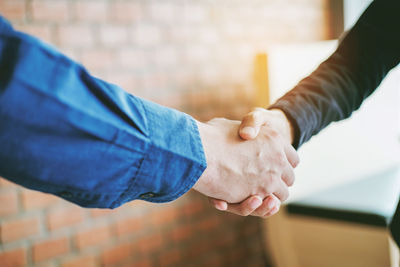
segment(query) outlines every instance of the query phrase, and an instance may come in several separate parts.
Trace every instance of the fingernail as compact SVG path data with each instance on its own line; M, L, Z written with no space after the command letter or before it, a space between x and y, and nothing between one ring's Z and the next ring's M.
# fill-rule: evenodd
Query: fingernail
M220 202L222 201L215 203L214 202L214 206L217 210L224 211L227 209L227 203L225 202Z
M279 207L275 206L277 207L275 207L271 210L267 212L264 216L268 216L267 217L271 216L275 214L279 211Z
M270 214L271 216L275 214L279 211L279 207L274 207L274 208L271 212Z
M250 205L250 207L253 209L255 209L259 207L262 203L262 201L260 197L255 197L251 200Z
M275 205L275 202L273 198L272 197L268 197L267 203L267 207L268 209L272 209Z
M221 205L220 207L219 205L215 207L217 210L224 211L225 210Z
M249 136L254 136L255 134L255 129L252 127L247 126L241 129L241 131L242 134L245 134Z

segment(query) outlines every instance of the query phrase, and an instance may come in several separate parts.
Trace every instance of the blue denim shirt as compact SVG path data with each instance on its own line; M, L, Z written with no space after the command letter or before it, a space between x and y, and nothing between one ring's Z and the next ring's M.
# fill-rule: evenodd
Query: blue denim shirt
M143 199L153 202L164 202L174 200L189 190L196 182L206 167L206 161L196 123L190 116L172 109L166 108L131 95L117 86L91 76L85 68L62 54L52 47L31 36L15 31L4 18L0 18L0 176L31 189L54 194L84 207L115 208L126 202L136 199Z

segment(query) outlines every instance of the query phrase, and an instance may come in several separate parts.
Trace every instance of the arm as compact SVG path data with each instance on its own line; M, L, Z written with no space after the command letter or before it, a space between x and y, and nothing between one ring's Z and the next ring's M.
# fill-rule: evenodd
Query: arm
M241 137L245 139L255 138L262 127L272 128L286 136L285 140L291 143L296 149L331 122L349 117L354 110L360 107L362 101L374 91L388 72L400 62L400 19L399 15L400 9L400 2L376 0L367 9L356 24L344 38L335 52L312 73L270 107L270 111L261 109L257 109L247 115L243 120L240 130ZM252 209L247 201L238 206L224 203L224 209L236 213L238 209L245 209L253 215L262 216L267 209ZM213 201L214 206L223 204Z
M162 202L174 200L190 189L196 182L206 167L206 161L196 123L191 117L183 113L157 105L126 93L119 87L94 78L80 65L74 62L51 47L30 36L15 31L1 18L0 26L0 175L10 180L29 188L54 194L85 207L113 208L133 199L143 199L154 202Z
M119 87L93 77L81 66L40 41L27 35L15 31L0 16L0 175L28 188L54 194L84 207L113 208L135 199L142 199L154 202L172 201L193 187L203 194L233 202L240 202L251 194L267 195L274 194L283 201L288 195L288 186L293 183L285 152L280 146L274 146L277 137L265 135L259 140L245 142L237 136L239 122L220 120L204 123L197 122L188 115L144 100L126 93ZM261 149L271 145L270 153L260 153ZM278 158L278 164L273 164L272 158ZM265 161L271 162L270 166L265 166Z
M294 129L294 136L293 145L297 148L333 121L341 120L350 116L353 111L359 108L364 99L368 97L378 86L387 73L400 62L400 19L399 15L400 9L400 1L377 0L372 3L363 14L355 25L340 43L336 51L310 75L304 79L293 89L286 94L269 108L282 110L291 122Z

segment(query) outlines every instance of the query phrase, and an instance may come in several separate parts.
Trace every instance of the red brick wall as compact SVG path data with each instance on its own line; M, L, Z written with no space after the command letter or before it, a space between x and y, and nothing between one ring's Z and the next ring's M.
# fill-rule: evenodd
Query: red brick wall
M131 0L0 0L0 13L11 21L16 28L36 36L54 45L73 58L81 62L95 75L118 84L133 94L179 109L201 119L206 119L216 116L239 118L251 107L253 95L252 68L255 52L263 50L270 45L282 42L319 40L326 36L324 20L325 0L260 1L256 0L213 1L203 0ZM219 212L209 207L205 198L193 192L170 204L157 205L136 201L115 210L82 209L55 197L25 189L0 179L0 266L226 266L264 266L264 255L259 220L255 218L244 218Z

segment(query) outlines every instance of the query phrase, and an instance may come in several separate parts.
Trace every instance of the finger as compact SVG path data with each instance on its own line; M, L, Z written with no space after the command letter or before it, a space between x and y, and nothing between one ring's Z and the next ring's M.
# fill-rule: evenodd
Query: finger
M288 186L282 181L284 180L279 179L278 184L278 188L274 191L274 195L283 203L289 197L289 193Z
M282 179L285 183L289 187L293 185L295 180L295 174L293 168L287 166L284 170L281 177Z
M268 213L276 206L280 206L280 201L272 194L264 198L262 205L249 215L263 217Z
M249 215L257 209L263 202L260 196L252 196L240 203L236 204L228 204L227 207L226 211L239 215L243 216L247 216Z
M211 205L215 208L221 211L226 211L227 209L228 203L222 200L210 198L208 198Z
M263 218L266 218L276 214L279 210L280 208L280 204L279 206L275 206L273 209L263 216Z
M296 168L298 165L300 161L300 159L296 150L291 145L287 145L283 147L287 158L289 162L292 166L294 168Z
M239 128L239 135L244 139L252 139L256 138L259 132L262 125L265 124L265 120L262 115L262 111L256 111L258 110L251 112L244 117Z

